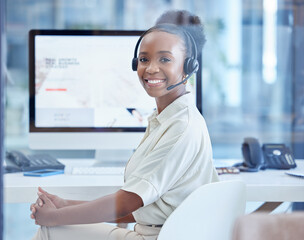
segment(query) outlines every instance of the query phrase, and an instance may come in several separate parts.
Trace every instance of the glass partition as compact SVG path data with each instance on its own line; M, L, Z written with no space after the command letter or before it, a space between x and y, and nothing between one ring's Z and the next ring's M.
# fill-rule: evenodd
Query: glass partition
M207 122L212 142L215 159L241 159L241 147L244 137L252 136L258 138L261 143L274 143L283 142L292 148L297 158L304 158L304 86L303 77L304 61L303 57L304 47L304 1L300 0L212 0L159 0L149 1L127 0L8 0L6 4L6 40L1 50L6 57L5 75L6 79L5 143L7 148L16 149L28 149L29 120L28 95L28 33L30 29L73 29L144 30L152 26L160 15L168 9L185 9L198 15L203 20L207 37L207 42L203 51L202 85L203 89L203 114ZM29 217L28 204L5 204L5 239L30 239L37 228ZM88 153L78 153L77 156L88 157Z

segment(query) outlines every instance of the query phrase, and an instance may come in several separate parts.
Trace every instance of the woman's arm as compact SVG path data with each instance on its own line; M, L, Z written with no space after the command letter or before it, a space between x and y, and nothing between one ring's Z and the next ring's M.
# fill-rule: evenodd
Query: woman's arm
M134 218L132 213L130 213L130 214L124 217L117 219L114 221L111 222L113 223L132 223L136 222Z
M74 200L66 200L65 199L66 203L63 207L72 206L73 205L77 205L88 202L88 201Z
M35 219L37 224L47 226L65 225L78 224L83 224L103 222L120 222L123 220L134 220L133 215L131 219L130 214L134 211L143 206L143 202L141 198L135 193L129 192L123 190L119 190L119 191L113 194L97 199L93 201L86 202L76 205L69 206L57 209L50 199L44 194L41 194L40 197L44 202L42 207L38 206L34 207L36 208Z
M41 193L47 196L47 198L51 200L51 201L55 206L57 208L61 208L73 205L76 205L81 204L87 202L87 201L74 200L70 200L61 198L58 196L47 192L43 189L40 187L38 187L38 196L40 196ZM35 205L40 205L38 206L42 207L44 203L40 197L38 197L36 203L31 204L30 209L32 211L31 218L34 219L35 211L36 213Z

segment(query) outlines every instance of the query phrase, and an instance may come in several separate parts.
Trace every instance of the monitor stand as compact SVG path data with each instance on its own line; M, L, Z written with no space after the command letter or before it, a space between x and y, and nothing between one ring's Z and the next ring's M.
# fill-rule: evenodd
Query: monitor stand
M95 167L104 167L102 166L111 167L124 167L127 163L134 151L133 149L116 149L110 150L99 149L95 150L95 161L93 165Z

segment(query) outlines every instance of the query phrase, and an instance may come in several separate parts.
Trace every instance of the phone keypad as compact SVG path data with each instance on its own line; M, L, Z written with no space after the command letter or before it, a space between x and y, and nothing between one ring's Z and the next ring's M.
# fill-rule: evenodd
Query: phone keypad
M288 148L283 144L264 144L262 148L263 149L264 157L266 168L281 169L288 169L296 167L296 165L290 152L289 148Z

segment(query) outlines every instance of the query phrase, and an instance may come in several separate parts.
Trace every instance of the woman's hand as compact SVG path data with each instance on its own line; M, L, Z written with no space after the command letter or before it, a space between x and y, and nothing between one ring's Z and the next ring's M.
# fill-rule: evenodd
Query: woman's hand
M39 192L38 191L39 199L43 201L43 204L36 203L31 205L32 210L32 214L31 217L35 219L35 223L38 225L45 226L55 226L56 224L56 213L57 209L53 202L44 194Z
M37 206L42 207L44 203L44 201L40 198L40 194L44 194L54 205L57 209L60 208L64 207L68 205L67 200L61 198L55 195L49 193L44 190L40 187L38 187L38 198L36 201L36 203L31 204L30 209L31 213L32 212L30 216L33 219L35 219L36 208Z
M40 187L38 187L38 193L41 193L45 195L48 199L52 201L52 203L57 207L55 208L60 208L64 207L68 205L67 200L64 199L59 197L56 195L51 194L47 192ZM39 207L41 202L42 205L41 206L43 205L43 202L39 197L37 200L38 202ZM40 201L38 200L40 199Z

